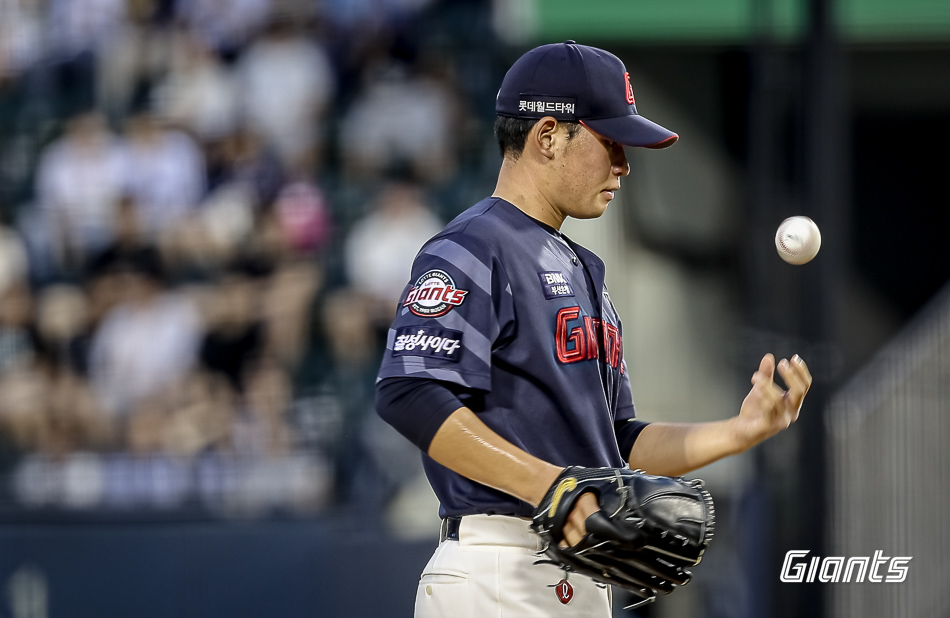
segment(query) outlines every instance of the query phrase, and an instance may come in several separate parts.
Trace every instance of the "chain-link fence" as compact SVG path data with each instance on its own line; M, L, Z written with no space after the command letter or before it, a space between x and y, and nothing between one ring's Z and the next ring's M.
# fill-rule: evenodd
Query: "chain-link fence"
M862 371L831 400L828 416L829 505L828 554L844 558L843 565L855 562L851 558L869 557L864 583L858 583L861 564L854 564L848 583L832 584L827 598L829 617L929 617L950 615L950 532L946 527L946 515L950 510L950 451L947 447L950 428L950 288L946 286L922 313ZM900 564L893 562L895 557L911 557L904 582L890 581L900 579ZM824 561L819 571L833 579L835 566L824 567ZM847 568L837 573L843 583Z

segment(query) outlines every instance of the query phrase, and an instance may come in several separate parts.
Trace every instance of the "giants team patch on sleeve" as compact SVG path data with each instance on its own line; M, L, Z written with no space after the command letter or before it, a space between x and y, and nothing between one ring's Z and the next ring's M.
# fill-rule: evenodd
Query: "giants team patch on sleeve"
M545 298L549 300L560 297L574 297L574 292L566 277L562 272L554 271L538 272Z
M396 332L393 347L393 356L425 356L457 362L461 355L462 332L451 329L412 326L399 328Z
M408 307L413 314L424 317L438 317L447 313L454 307L462 304L469 291L456 288L453 278L441 270L435 269L427 272L420 276L409 291L402 306Z

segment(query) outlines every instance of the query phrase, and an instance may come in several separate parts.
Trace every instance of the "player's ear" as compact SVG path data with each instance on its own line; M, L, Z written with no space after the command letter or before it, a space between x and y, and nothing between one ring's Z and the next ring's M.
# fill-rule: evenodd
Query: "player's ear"
M528 139L534 141L534 144L540 153L547 158L554 158L555 153L556 135L558 127L558 121L552 117L548 116L539 120L533 127Z

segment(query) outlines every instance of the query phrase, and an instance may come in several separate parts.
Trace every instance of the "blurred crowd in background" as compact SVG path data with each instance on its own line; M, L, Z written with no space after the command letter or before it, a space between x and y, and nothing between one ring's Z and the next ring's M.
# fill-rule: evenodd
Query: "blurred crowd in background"
M375 419L373 385L387 329L417 248L447 220L483 195L498 163L490 128L495 87L506 65L477 1L404 0L0 0L0 505L9 509L202 509L219 514L310 513L345 503L388 500L418 470L418 452Z

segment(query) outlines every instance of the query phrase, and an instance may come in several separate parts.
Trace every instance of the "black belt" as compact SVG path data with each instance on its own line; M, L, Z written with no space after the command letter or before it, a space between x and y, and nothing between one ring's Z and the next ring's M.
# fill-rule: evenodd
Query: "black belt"
M440 542L450 540L459 541L459 531L462 517L458 516L444 518L442 521L440 533Z

